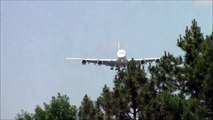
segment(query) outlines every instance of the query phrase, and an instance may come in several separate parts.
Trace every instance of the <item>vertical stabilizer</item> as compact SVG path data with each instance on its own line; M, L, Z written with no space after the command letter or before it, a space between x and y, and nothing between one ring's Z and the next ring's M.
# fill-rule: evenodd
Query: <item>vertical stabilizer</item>
M120 50L120 41L118 41L118 50Z

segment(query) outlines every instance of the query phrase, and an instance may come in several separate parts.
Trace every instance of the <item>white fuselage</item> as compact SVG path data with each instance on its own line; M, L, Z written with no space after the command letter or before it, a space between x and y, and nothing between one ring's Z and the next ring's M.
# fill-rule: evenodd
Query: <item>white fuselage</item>
M121 66L125 66L127 63L128 62L126 56L127 58L126 51L122 49L119 49L117 53L117 56L118 60L117 60Z
M118 59L122 59L120 58L126 59L126 54L125 50L121 49L119 51L118 49L117 55Z

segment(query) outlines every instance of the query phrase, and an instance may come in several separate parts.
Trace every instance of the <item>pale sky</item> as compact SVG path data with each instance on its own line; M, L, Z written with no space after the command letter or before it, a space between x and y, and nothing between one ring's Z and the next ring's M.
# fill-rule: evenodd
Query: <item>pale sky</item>
M183 54L180 49L176 46L176 42L179 35L184 33L186 26L190 26L193 19L196 19L204 35L210 35L213 26L212 21L212 1L183 1L179 2L175 1L131 1L103 1L99 2L95 1L74 1L70 2L66 1L59 2L53 1L48 1L44 2L40 1L21 1L17 2L13 1L1 1L1 119L14 119L17 113L23 109L29 112L34 112L36 105L41 105L45 102L49 103L52 96L56 96L58 92L69 96L71 104L79 106L84 95L87 94L94 100L99 96L105 84L112 88L115 71L111 71L109 67L89 65L83 66L80 61L67 61L63 59L67 57L108 58L116 58L117 46L117 41L121 41L121 47L125 49L129 58L160 57L167 51L177 56Z

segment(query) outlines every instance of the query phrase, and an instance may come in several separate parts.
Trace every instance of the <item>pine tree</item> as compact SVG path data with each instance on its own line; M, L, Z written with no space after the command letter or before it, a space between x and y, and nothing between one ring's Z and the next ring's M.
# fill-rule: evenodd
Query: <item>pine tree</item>
M188 89L188 91L191 95L201 99L203 98L202 88L201 86L202 82L206 70L205 70L201 68L196 68L198 67L197 65L201 62L199 58L202 53L202 47L201 47L204 40L203 33L202 35L200 27L198 27L197 22L194 20L193 19L191 29L186 28L185 35L184 37L180 36L180 37L178 40L178 46L185 52L184 61L185 73L186 85Z
M160 109L160 117L158 114L154 114L151 116L156 116L165 119L204 119L206 111L202 101L204 101L206 94L205 93L205 88L212 88L209 86L207 87L205 83L205 77L210 85L213 77L207 77L205 75L212 76L211 66L212 64L212 50L210 46L210 42L205 44L207 40L204 39L203 35L200 30L200 27L197 26L197 22L193 19L191 29L186 28L185 36L178 39L178 45L185 53L184 60L181 56L175 57L171 54L165 52L165 55L160 59L160 63L155 66L150 66L149 68L151 76L151 80L156 84L155 88L157 91L157 97L153 99L152 108L158 110ZM211 98L209 95L207 98ZM205 102L211 104L211 102Z
M99 101L96 101L95 104L95 120L104 120L104 115L101 109Z
M197 99L205 104L207 109L206 108L206 113L207 117L213 118L213 97L212 92L213 94L213 87L212 89L213 83L213 32L210 36L206 36L206 38L203 37L203 33L201 33L201 30L199 26L198 28L197 22L193 19L191 29L186 29L186 33L184 37L179 36L181 37L178 39L178 46L187 53L184 57L185 61L184 66L185 67L186 85L188 89L188 91L192 97L197 98Z
M145 85L147 82L147 80L145 72L141 67L141 66L137 64L134 60L133 60L128 63L128 64L126 69L117 70L119 71L115 77L113 90L111 92L109 88L105 86L103 90L103 92L99 98L98 101L100 101L101 106L99 107L104 110L105 118L110 120L112 119L127 120L131 120L129 119L135 120L139 118L139 114L142 110L144 101L143 95L145 95L143 90L145 90Z
M206 41L203 43L202 47L203 51L202 55L200 59L201 62L199 67L203 68L204 69L205 69L204 73L205 71L204 79L201 86L202 86L204 94L204 100L207 107L207 116L211 118L212 120L213 118L213 86L212 88L213 84L213 31L211 35L206 37Z
M94 105L92 100L90 100L90 98L86 95L85 95L82 102L80 108L79 106L79 111L78 116L79 114L79 120L95 120L95 110Z
M112 120L114 117L113 104L112 100L113 101L112 91L110 91L110 88L105 85L103 89L103 91L101 95L97 100L98 103L101 110L103 110L104 118L104 120Z

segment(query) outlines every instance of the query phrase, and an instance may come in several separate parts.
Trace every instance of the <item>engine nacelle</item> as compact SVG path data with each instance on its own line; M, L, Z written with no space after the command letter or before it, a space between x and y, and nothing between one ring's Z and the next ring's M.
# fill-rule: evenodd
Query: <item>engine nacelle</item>
M99 64L97 65L102 65L104 63L101 61L96 62Z
M155 62L158 63L160 62L160 59L156 59Z
M82 60L82 64L84 65L88 62L86 60Z
M143 60L141 60L141 64L145 64L145 61Z

